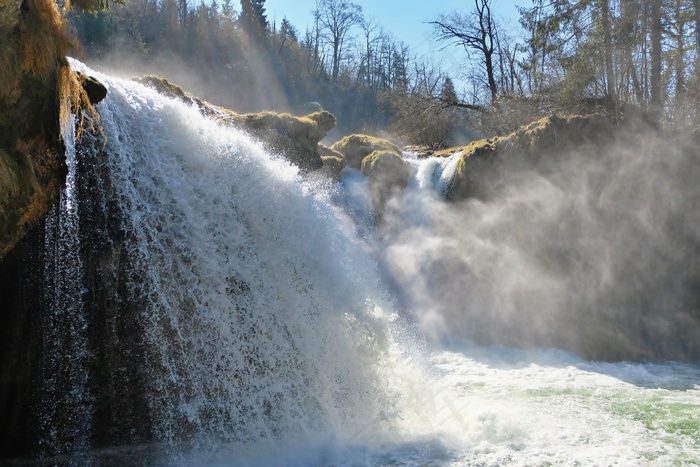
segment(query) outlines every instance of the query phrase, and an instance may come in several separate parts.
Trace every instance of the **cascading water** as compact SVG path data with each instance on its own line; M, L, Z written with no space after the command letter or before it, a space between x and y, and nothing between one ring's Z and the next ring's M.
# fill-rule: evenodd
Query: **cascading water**
M46 302L46 317L43 328L42 392L40 449L45 456L60 452L88 450L92 413L88 375L90 355L87 342L88 323L89 319L84 312L82 296L84 292L84 270L80 254L79 219L76 180L77 165L73 127L71 125L64 137L66 144L66 163L68 171L65 185L56 208L46 219L45 247L47 260L44 266L44 282Z
M504 297L485 297L477 288L514 264L517 271L504 277L510 290L535 290L526 303L559 286L539 277L534 285L514 280L523 262L522 246L498 228L503 206L495 202L489 212L480 200L466 206L467 222L450 227L457 211L441 200L458 163L456 157L439 160L411 160L417 174L381 232L372 230L359 174L349 170L336 194L299 179L296 169L268 154L244 135L203 118L195 110L134 83L83 70L108 85L108 97L98 105L103 134L84 135L74 156L68 147L69 182L58 215L47 219L46 294L44 384L40 396L43 455L63 464L258 465L524 465L692 465L700 460L700 371L697 366L673 363L593 363L562 351L466 346L454 336L463 330L462 320L443 311L487 309ZM410 324L414 319L420 330L437 340L431 348ZM473 220L481 213L501 237ZM459 342L448 351L441 348L444 342ZM458 272L472 281L452 281Z
M399 382L394 380L399 352L389 330L391 304L378 285L376 265L349 234L352 228L337 228L341 218L326 196L299 182L295 168L270 157L244 135L202 118L195 109L165 98L134 83L100 76L109 87L109 98L99 106L103 134L83 136L80 153L84 167L102 174L102 182L94 183L88 204L105 204L89 210L120 212L121 220L106 229L118 232L131 275L122 281L127 296L118 298L133 308L143 334L141 344L144 380L138 380L148 409L153 440L180 456L228 447L235 453L258 445L287 445L310 440L360 443L380 439L397 428L395 415L404 403ZM72 207L60 217L70 218ZM85 446L77 442L72 449L79 450Z

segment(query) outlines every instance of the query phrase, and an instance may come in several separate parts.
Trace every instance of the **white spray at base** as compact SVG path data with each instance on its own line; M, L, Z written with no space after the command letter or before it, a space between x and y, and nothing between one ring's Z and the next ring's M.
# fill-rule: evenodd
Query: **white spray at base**
M582 465L594 464L645 465L691 464L699 459L700 370L688 365L592 364L560 351L535 352L475 347L462 352L436 352L425 360L415 348L414 335L407 330L386 293L370 247L355 236L356 226L330 202L331 195L301 182L295 169L271 157L243 135L202 118L196 111L135 84L92 73L109 86L108 98L99 105L107 146L94 163L108 164L111 184L123 213L133 267L141 277L129 286L144 305L140 313L149 349L149 400L157 441L166 446L163 465ZM440 180L434 180L426 189L439 188Z

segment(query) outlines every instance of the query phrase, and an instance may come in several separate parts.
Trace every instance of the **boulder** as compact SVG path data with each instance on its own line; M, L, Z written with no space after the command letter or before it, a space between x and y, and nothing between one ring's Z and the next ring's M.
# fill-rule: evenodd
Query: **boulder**
M90 104L94 105L102 101L107 96L107 89L103 84L94 77L83 75L82 73L76 72L76 74L81 84L87 95Z
M363 159L375 151L390 151L400 155L401 151L397 145L388 140L367 135L361 134L353 134L345 137L331 146L331 149L342 154L348 167L359 169L361 168Z
M340 179L340 175L345 166L345 160L342 154L335 151L324 145L319 143L318 150L322 160L323 166L320 171L326 178L337 183Z
M368 178L370 208L376 223L381 223L385 216L387 202L393 197L398 197L402 196L411 175L411 165L395 152L387 150L376 150L362 160L361 170Z

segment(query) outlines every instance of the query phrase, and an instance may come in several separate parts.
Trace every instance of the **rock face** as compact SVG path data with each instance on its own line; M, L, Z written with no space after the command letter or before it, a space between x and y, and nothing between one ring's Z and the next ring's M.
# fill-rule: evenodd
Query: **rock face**
M0 261L13 246L48 210L54 200L63 181L64 174L59 136L59 102L57 94L61 53L66 47L62 19L54 2L33 0L28 2L0 0ZM41 45L34 36L38 33L45 33L48 43Z
M127 239L121 225L122 214L113 199L102 202L102 197L94 194L111 187L104 168L94 162L78 159L77 198L81 200L77 231L81 232L80 242L68 251L57 204L8 254L0 266L0 302L3 306L0 316L0 432L0 463L9 458L29 458L67 455L78 446L107 447L122 444L141 444L151 440L150 410L141 386L133 381L145 381L143 335L138 314L141 308L138 300L125 293L126 283L135 279L132 264L124 246ZM71 282L75 264L85 265L76 283ZM72 367L79 358L86 374L76 374ZM90 433L86 435L80 424L87 419L92 420ZM69 303L61 299L64 294L71 297ZM81 377L90 381L89 385L81 383ZM128 427L122 420L131 420Z
M71 72L65 56L68 51L77 47L55 2L51 0L0 0L0 261L20 238L47 213L56 198L65 178L63 147L60 139L62 122L68 123L71 110L77 113L93 111L86 89L91 89L95 102L104 96L104 88L99 83Z
M239 114L231 110L208 103L186 92L166 79L148 75L134 80L150 87L167 96L178 99L188 104L196 106L203 115L244 130L255 138L268 145L270 150L281 154L288 160L305 171L315 170L321 168L323 164L318 148L319 141L336 125L335 117L328 111L317 111L303 117L299 117L284 113L264 112L245 114Z

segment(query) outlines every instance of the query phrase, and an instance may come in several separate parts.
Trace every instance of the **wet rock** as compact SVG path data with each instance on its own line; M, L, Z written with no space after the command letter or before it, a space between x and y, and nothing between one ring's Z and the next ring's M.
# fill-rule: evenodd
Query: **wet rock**
M331 149L342 154L348 167L359 169L361 168L363 159L375 151L390 151L400 155L401 151L399 147L389 140L362 134L353 134L345 137L331 146Z
M93 77L84 75L78 72L77 74L84 89L89 99L89 102L94 105L102 101L106 97L107 93L107 89L103 84Z
M345 160L342 154L339 153L322 144L319 144L318 151L321 156L323 164L321 171L327 178L336 182L340 180L340 175L345 166Z
M387 203L391 198L402 196L411 175L411 165L394 151L378 150L373 152L362 160L361 170L368 178L369 184L370 207L376 223L381 223L384 218Z

